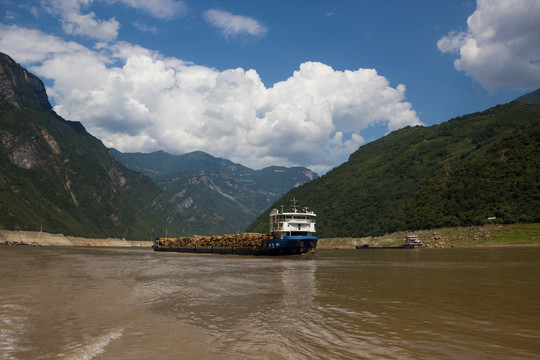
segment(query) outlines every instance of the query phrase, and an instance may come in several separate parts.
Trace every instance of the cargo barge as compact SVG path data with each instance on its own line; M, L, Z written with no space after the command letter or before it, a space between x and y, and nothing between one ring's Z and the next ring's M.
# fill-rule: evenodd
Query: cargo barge
M269 234L246 233L218 236L201 236L170 238L159 238L155 240L153 247L155 251L183 252L194 253L232 254L241 255L292 255L314 253L319 239L315 234L316 214L305 207L302 211L298 211L297 201L293 199L290 211L274 209L270 212Z
M356 245L355 248L358 249L412 249L423 248L426 246L419 240L417 235L409 235L405 237L405 241L403 244L396 246L371 246L367 244L361 245Z

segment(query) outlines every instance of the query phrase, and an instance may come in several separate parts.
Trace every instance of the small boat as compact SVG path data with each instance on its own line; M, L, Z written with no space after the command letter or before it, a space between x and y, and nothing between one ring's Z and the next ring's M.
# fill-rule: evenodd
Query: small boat
M274 209L270 212L269 234L258 234L242 233L233 235L213 236L197 236L172 239L168 238L157 238L152 248L156 251L188 252L199 253L233 254L242 255L290 255L314 253L319 239L315 234L316 214L305 207L302 211L298 211L297 200L293 199L290 211L284 211L282 205L281 210Z
M426 246L419 240L417 235L409 235L405 237L405 241L404 244L400 245L404 248L422 248Z
M356 245L355 248L358 249L410 249L423 248L426 246L419 240L417 235L409 235L405 237L405 240L403 244L396 246L371 246L367 244L360 245Z

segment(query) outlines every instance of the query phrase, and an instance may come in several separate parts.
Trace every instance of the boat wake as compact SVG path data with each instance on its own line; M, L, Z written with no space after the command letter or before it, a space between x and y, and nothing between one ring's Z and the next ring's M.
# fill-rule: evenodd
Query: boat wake
M112 331L108 333L98 336L80 347L73 349L68 353L61 356L60 359L65 360L90 360L99 355L103 353L111 341L121 338L124 328L120 328Z

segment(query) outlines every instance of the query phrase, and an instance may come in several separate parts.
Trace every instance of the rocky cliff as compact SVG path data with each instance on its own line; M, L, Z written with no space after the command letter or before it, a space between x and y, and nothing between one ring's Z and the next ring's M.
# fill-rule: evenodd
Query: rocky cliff
M122 237L147 240L158 234L165 233L167 214L173 211L161 195L160 189L148 178L123 166L98 139L87 133L82 124L64 120L52 111L42 82L5 55L0 55L0 228L15 230L41 230L54 233L92 237Z
M19 109L28 108L49 110L52 108L47 96L43 82L38 78L19 65L6 54L0 53L0 98Z

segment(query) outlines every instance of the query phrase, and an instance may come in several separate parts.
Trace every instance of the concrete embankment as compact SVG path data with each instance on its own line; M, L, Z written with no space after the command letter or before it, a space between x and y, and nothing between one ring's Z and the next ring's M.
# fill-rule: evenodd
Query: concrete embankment
M123 239L112 238L100 239L68 236L61 234L53 234L41 232L4 230L0 230L0 243L5 242L12 244L25 244L45 246L82 246L109 247L149 247L153 244L148 241L130 241Z

